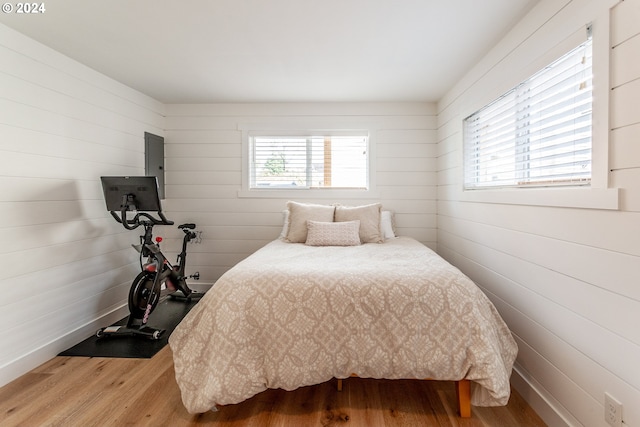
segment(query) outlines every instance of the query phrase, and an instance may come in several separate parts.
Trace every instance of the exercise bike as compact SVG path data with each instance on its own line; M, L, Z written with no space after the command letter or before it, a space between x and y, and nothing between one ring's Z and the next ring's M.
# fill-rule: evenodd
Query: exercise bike
M110 210L111 215L128 230L133 230L141 226L144 228L144 234L140 236L140 244L131 246L140 253L140 263L141 271L132 282L128 297L129 315L126 326L115 325L99 329L96 334L99 338L118 335L139 336L156 340L161 338L165 330L149 327L147 323L150 315L156 307L162 296L167 295L169 298L188 302L201 297L205 294L190 289L186 282L189 277L199 281L199 271L189 276L185 274L187 251L187 243L198 238L198 233L194 232L196 225L192 223L181 224L177 227L184 233L181 252L178 254L176 264L172 265L160 249L161 237L153 238L153 226L158 225L174 225L173 221L168 220L161 211L157 194L151 205L146 205L144 199L147 195L138 196L130 191L121 196L120 211ZM133 177L134 181L128 181L129 177L102 177L108 207L114 207L111 192L116 188L121 192L134 187L139 193L142 187L133 182L138 181L148 181L149 177ZM127 179L126 185L108 187L111 180ZM145 212L137 211L139 205L145 210L153 210L157 217ZM133 205L137 213L129 220L127 216ZM163 293L162 284L166 289ZM148 187L153 187L149 181Z

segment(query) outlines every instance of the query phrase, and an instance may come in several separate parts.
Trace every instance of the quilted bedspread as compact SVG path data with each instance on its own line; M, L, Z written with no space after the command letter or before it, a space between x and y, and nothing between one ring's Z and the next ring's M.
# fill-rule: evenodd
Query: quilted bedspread
M406 236L377 244L345 247L314 247L277 240L270 243L225 273L188 314L171 335L169 341L173 353L176 377L186 409L191 413L205 412L218 405L238 403L268 388L294 389L356 374L361 377L394 379L407 378L446 380L472 379L472 404L479 406L506 405L510 394L509 380L517 349L514 339L493 305L472 281L426 246Z

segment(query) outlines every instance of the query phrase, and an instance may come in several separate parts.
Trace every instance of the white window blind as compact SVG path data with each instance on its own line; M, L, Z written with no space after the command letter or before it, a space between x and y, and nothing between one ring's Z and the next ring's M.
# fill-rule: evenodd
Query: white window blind
M301 136L250 136L250 189L261 188L349 188L366 189L368 185L368 135L303 135Z
M592 118L592 42L591 38L543 69L496 100L464 120L464 189L528 186L572 185L585 185L590 183L591 174Z

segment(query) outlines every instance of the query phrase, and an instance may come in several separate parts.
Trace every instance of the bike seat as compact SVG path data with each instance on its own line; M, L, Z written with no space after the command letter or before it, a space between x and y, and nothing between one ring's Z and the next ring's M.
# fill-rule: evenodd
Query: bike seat
M178 226L179 229L192 229L196 228L196 224L192 223L186 223Z

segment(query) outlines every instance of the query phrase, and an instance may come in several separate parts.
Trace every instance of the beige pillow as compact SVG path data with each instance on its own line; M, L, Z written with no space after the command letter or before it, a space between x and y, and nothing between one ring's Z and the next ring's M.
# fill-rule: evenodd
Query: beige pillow
M363 243L379 243L383 241L380 229L381 211L381 203L352 207L340 206L336 206L334 221L338 222L360 220L360 238Z
M321 222L309 220L307 223L308 231L306 245L315 246L353 246L361 244L359 235L360 221L358 220L342 222Z
M308 204L289 201L287 205L289 212L289 225L285 240L292 243L304 243L307 239L307 220L326 222L333 222L335 207L326 205Z

